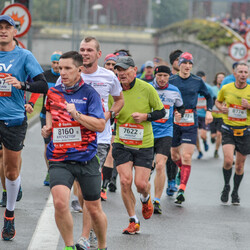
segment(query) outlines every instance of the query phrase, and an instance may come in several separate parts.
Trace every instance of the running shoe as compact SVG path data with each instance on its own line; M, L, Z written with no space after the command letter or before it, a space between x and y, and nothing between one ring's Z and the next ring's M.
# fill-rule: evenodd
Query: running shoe
M4 227L3 227L1 236L3 240L7 240L5 241L11 240L15 237L16 233L14 222L14 217L9 218L4 215Z
M166 190L166 194L169 196L173 196L174 194L173 190L171 188L171 182L172 181L168 180L168 186Z
M149 219L152 215L154 211L154 209L151 199L151 198L150 196L147 202L142 202L142 214L144 218L145 219Z
M44 181L44 185L47 186L51 185L50 184L50 177L48 172Z
M71 205L71 206L74 212L78 212L81 213L82 212L82 208L78 200L72 200Z
M0 206L5 207L6 207L7 199L7 192L2 192L2 198L0 202Z
M93 229L90 231L89 241L90 245L90 249L91 248L97 249L98 243L98 241L95 233Z
M106 201L107 199L107 194L106 190L102 188L101 193L101 199L102 201Z
M240 205L240 199L238 195L238 193L233 191L231 195L232 200L231 201L232 204L235 205Z
M204 146L204 150L207 152L209 148L209 147L206 141L203 141Z
M84 237L80 237L76 244L76 246L75 244L77 250L86 250L90 248L90 245L89 240Z
M133 235L139 233L140 233L140 224L139 220L136 224L135 219L131 218L129 220L129 226L125 229L124 229L122 233L125 234Z
M185 201L184 192L184 190L180 189L177 194L175 202L175 204L181 205L183 201L184 202Z
M17 197L16 202L17 200L17 202L21 200L22 196L22 190L21 185L20 185Z
M178 167L178 172L175 179L176 185L179 186L180 185L181 177L181 172L179 168Z
M154 201L153 203L154 209L154 214L162 214L162 212L160 204L158 201Z
M198 154L197 159L201 159L203 156L203 154L200 150L199 152L199 156Z
M223 203L227 203L229 198L230 186L228 183L227 185L225 185L221 194L221 200Z
M110 192L116 192L117 187L116 184L116 178L114 178L112 177L108 187Z
M75 250L78 249L74 246L65 246L64 250Z
M176 186L176 182L174 178L173 180L170 181L170 190L174 191L172 192L177 192L178 190Z
M217 158L215 159L219 158L218 151L216 149L214 153L214 158Z

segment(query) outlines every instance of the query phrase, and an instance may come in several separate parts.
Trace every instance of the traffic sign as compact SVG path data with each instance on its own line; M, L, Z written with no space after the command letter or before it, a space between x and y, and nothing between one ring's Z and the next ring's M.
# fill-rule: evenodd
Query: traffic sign
M240 61L244 59L247 55L247 48L245 44L241 42L234 42L229 48L229 54L232 59L236 61Z
M16 37L20 37L25 35L28 31L30 28L32 19L29 11L24 5L16 3L17 4L13 4L9 5L5 8L3 10L1 14L4 15L9 15L15 22L17 30L17 34Z
M250 50L250 31L248 31L245 36L245 43Z

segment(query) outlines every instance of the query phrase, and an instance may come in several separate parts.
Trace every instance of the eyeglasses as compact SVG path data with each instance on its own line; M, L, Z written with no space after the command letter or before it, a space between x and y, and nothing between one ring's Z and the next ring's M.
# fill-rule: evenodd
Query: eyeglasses
M108 62L104 65L110 66L113 65L111 66L115 66L115 63Z

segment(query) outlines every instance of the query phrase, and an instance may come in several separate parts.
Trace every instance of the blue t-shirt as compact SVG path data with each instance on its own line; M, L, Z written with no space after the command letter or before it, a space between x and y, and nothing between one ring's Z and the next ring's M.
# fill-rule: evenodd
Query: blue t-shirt
M41 67L31 52L16 46L14 50L5 52L6 51L0 51L0 73L6 74L10 74L15 77L21 82L25 82L29 76L32 78L42 73L43 71ZM11 86L11 96L1 96L0 92L0 120L9 120L20 119L24 118L25 110L24 106L25 102L24 95L24 91ZM0 78L0 83L3 84L5 78Z
M156 90L164 106L166 113L165 117L162 118L156 121L153 121L152 124L154 136L154 138L161 138L167 136L173 137L173 125L174 107L179 107L183 105L181 94L178 88L170 84L165 88L163 89L159 88L158 84L157 84L155 78L154 81L150 83Z
M77 111L80 111L82 114L87 115L92 117L105 119L102 105L100 96L93 87L84 83L76 92L71 94L65 93L62 89L62 85L50 88L47 94L46 110L51 113L52 117L52 124L59 123L69 124L69 127L71 127L71 122L75 122L71 115L67 112L66 107L65 101L68 103L74 103ZM78 126L80 126L81 140L79 145L73 146L72 142L69 142L69 146L65 147L55 147L53 135L54 133L54 127L53 130L52 139L48 145L46 154L49 161L77 161L82 162L91 160L97 152L97 139L96 132L90 130L81 125L77 122ZM79 136L79 131L77 132L78 136ZM68 136L65 134L66 138Z
M212 99L204 82L201 78L193 74L189 74L191 75L187 78L182 78L178 75L174 75L170 77L169 82L171 84L177 87L181 93L185 109L190 109L194 110L194 120L196 127L197 125L197 120L196 107L198 98L198 94L200 94L206 98L207 99L208 97L207 103L207 107L212 110L213 103Z
M198 117L205 117L206 115L206 109L207 103L205 97L199 94L198 97L198 101L196 109L197 109L197 113ZM212 98L217 97L214 94L211 86L205 82L205 84L208 90L210 95Z

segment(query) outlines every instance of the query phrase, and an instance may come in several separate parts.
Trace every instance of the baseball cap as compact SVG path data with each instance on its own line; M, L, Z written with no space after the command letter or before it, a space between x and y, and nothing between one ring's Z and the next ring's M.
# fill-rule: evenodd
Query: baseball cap
M161 65L155 68L155 74L160 73L166 73L170 75L171 71L169 67L164 65Z
M145 64L145 68L149 67L154 68L154 64L153 61L146 61Z
M132 57L128 56L121 56L123 57L118 57L116 64L114 67L116 69L118 67L120 67L124 69L128 69L130 67L135 67L134 61L133 61Z
M185 62L189 62L193 64L193 58L192 54L188 52L186 52L182 53L179 57L179 60L178 65L180 65L180 64Z
M199 71L195 74L200 77L205 77L205 72L203 71Z
M3 21L5 21L9 23L10 25L15 27L15 22L10 16L6 15L0 15L0 22Z

